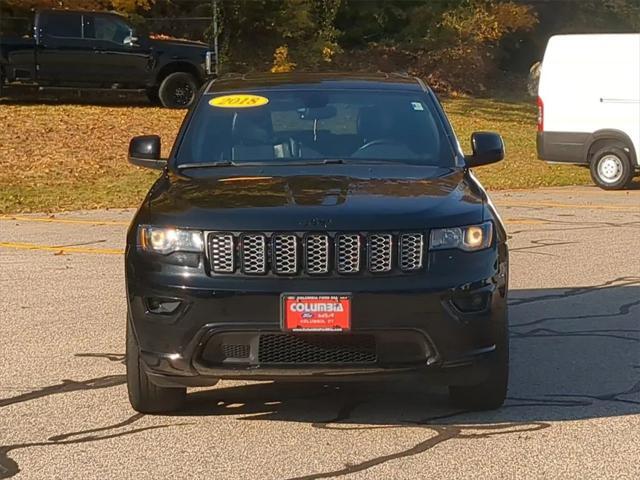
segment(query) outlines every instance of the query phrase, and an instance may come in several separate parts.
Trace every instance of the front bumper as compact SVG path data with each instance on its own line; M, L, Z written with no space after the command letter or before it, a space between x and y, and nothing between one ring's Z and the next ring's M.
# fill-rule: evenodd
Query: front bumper
M127 288L130 318L140 347L143 364L154 383L166 386L202 386L214 384L219 379L352 379L356 377L396 375L405 373L428 372L448 383L478 382L486 373L485 364L489 362L506 321L507 257L505 245L480 252L440 252L429 259L429 271L422 274L393 277L304 279L248 278L214 278L205 276L177 274L180 267L161 265L129 249L127 253ZM352 330L347 334L284 334L280 327L280 296L282 292L311 293L349 293L352 297ZM172 313L151 313L148 303L158 299L174 300L179 306ZM481 307L464 313L459 307L463 300L475 295L484 299Z

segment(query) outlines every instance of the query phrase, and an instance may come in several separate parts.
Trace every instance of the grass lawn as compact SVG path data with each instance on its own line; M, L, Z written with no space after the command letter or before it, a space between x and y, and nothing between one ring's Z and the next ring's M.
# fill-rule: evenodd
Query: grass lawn
M130 207L138 205L158 173L138 168L127 164L126 155L129 139L135 135L154 133L162 136L165 153L169 150L185 112L142 106L48 105L0 103L0 213L35 212L51 212L75 209ZM451 99L444 104L465 151L469 150L469 135L475 130L492 130L503 134L507 148L507 161L475 170L485 187L492 189L525 188L590 183L588 171L583 168L568 166L549 166L535 157L535 107L528 103L516 103L484 99Z

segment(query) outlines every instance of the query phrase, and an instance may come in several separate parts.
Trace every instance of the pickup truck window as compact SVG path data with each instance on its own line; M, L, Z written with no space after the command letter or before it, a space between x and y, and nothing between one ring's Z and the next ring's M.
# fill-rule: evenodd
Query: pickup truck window
M131 35L131 29L128 24L121 20L116 18L101 16L90 16L84 15L84 38L100 40L113 42L121 45L127 37Z
M55 37L68 38L82 38L82 26L81 15L79 14L63 12L49 12L45 17L44 24L42 28L44 34Z

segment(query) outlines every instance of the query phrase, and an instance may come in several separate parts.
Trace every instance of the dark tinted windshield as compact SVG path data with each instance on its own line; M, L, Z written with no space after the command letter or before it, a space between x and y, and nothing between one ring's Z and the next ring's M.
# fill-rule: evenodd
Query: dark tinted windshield
M278 90L202 97L177 152L177 164L224 161L231 161L236 163L259 162L285 163L289 162L340 159L346 162L351 160L396 161L407 163L447 166L453 165L453 154L429 98L421 92L388 92L357 90L296 90L286 91Z

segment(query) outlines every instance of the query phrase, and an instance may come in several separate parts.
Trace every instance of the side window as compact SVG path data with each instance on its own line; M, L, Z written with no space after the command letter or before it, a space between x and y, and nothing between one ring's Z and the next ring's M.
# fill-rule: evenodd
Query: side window
M125 22L115 18L100 16L84 16L84 38L87 38L111 42L123 45L125 38L131 35L131 29Z
M44 33L51 36L65 38L81 38L82 34L82 28L81 15L72 13L60 12L51 12L46 15L46 19L44 27Z

